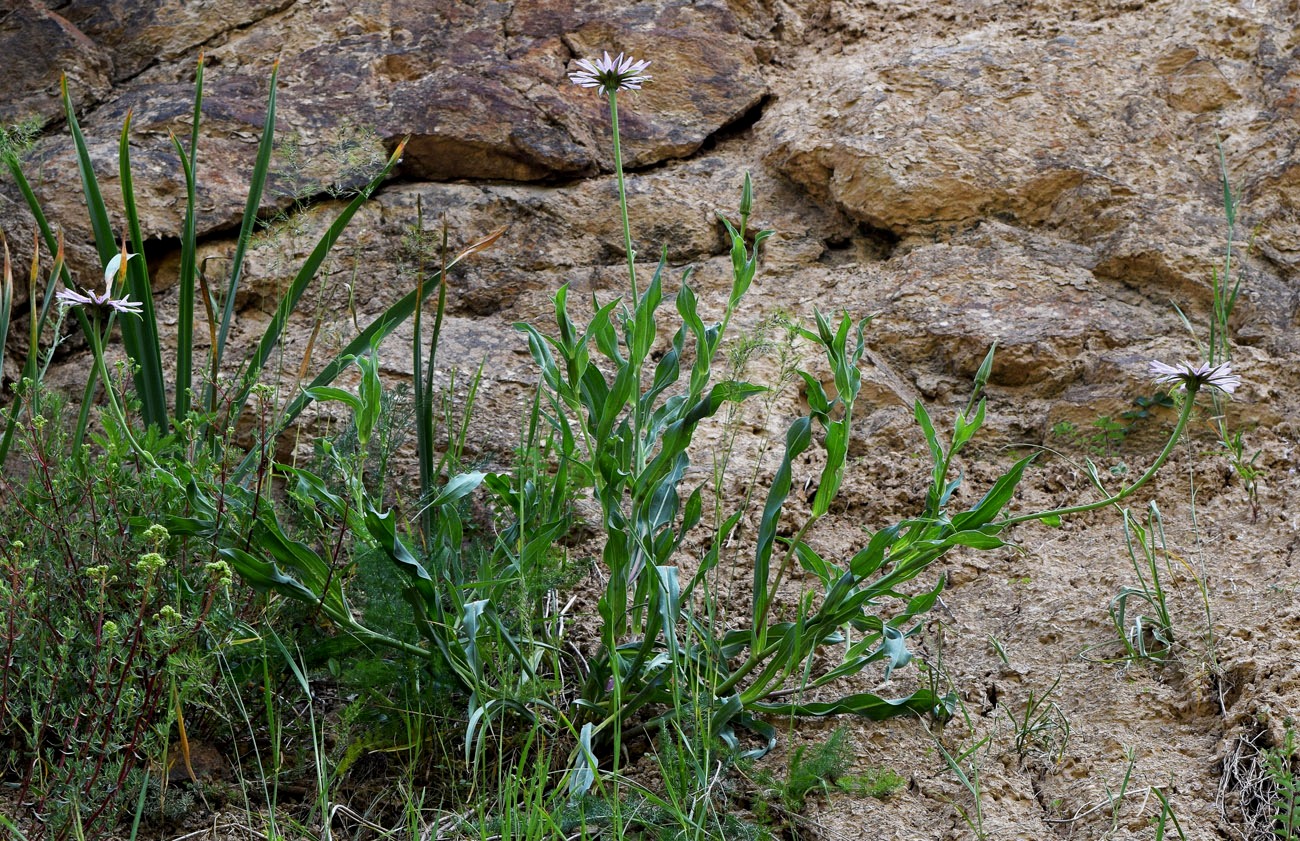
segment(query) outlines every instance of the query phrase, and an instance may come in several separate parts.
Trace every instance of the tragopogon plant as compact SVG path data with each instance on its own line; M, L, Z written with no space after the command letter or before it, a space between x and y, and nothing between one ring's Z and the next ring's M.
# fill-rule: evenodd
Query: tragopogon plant
M132 180L129 115L121 131L118 156L126 235L119 244L65 80L62 89L63 103L76 154L89 219L102 265L118 260L113 288L93 299L76 290L63 259L60 239L23 171L21 155L11 150L0 155L25 199L47 252L57 256L39 318L32 317L34 337L44 328L54 285L62 281L61 301L81 305L74 310L75 319L93 347L105 325L83 310L93 303L103 317L129 311L138 315L119 319L142 423L163 433L188 420L192 409L198 409L201 437L208 446L242 413L272 354L284 335L290 318L350 221L400 161L405 144L400 142L385 164L342 210L295 273L258 342L244 362L226 401L226 418L219 418L216 384L224 364L237 294L262 204L274 146L278 66L272 71L264 124L251 177L243 221L234 247L229 277L219 295L209 289L197 270L198 246L196 204L204 60L201 56L197 65L193 113L188 148L178 137L171 138L185 177L186 209L182 230L173 384L174 407L167 403L159 319L156 315ZM349 345L328 361L319 374L279 412L271 436L287 428L312 401L310 390L329 385L353 359L397 328L436 287L431 282L401 298L371 322ZM198 407L190 402L196 387L193 332L197 299L201 302L211 347ZM74 443L78 451L86 431L92 399L103 372L97 363L88 376ZM20 393L9 404L0 446L0 465L4 462L24 402ZM499 231L446 260L443 271L492 242ZM34 380L37 372L34 342L22 375ZM244 478L256 463L252 453L240 463L237 475ZM130 301L129 310L110 306L115 301Z

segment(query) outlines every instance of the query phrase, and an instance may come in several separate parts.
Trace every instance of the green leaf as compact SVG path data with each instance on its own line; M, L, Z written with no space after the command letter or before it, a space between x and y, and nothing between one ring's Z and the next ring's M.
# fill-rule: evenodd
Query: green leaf
M781 511L792 487L792 463L811 445L811 417L801 417L792 423L787 432L785 451L780 465L773 478L760 521L755 552L753 602L752 607L754 646L756 650L761 648L761 637L766 633L761 621L766 615L770 597L768 592L771 560Z
M136 205L130 165L129 138L131 117L129 111L119 139L119 176L125 216L133 255L141 255L139 259L128 261L126 274L129 297L142 305L139 318L124 317L121 321L123 343L132 359L140 368L134 375L142 419L165 433L169 428L167 403L162 371L161 353L151 287L144 255L144 245Z
M921 689L904 698L886 699L872 693L862 693L851 695L833 702L785 703L750 703L749 709L779 716L810 716L821 717L829 715L850 714L858 715L877 721L908 714L926 714L942 702L941 697L927 689Z
M806 371L800 370L796 372L804 381L805 385L804 393L811 411L821 417L828 417L832 408L832 403L819 379Z
M817 576L824 585L829 585L837 573L806 543L800 542L795 547L795 553L801 567Z
M225 302L219 322L216 344L210 351L213 357L212 366L214 371L220 370L227 337L233 318L237 293L244 266L245 258L259 214L262 196L269 172L274 143L274 133L276 114L276 98L279 64L278 59L273 66L269 84L269 90L265 120L249 185L249 191L231 263L231 273L224 292ZM210 382L205 389L205 402L209 411L214 411L216 398L215 385ZM240 394L237 399L238 408L242 410L247 394ZM254 383L246 380L243 388L250 388Z
M881 645L881 651L885 656L886 660L884 678L887 682L891 678L892 672L896 667L906 666L912 660L912 654L907 650L905 638L902 632L893 627L887 625L882 628L883 637Z
M317 386L303 389L306 394L314 400L321 402L341 402L348 406L355 413L360 413L362 406L361 398L343 389L330 386Z
M322 386L334 381L354 357L364 352L394 331L402 322L413 314L416 304L417 293L412 291L390 307L374 320L337 355L329 362L303 391ZM292 423L313 398L304 392L294 399L281 415L273 431L273 437ZM506 229L500 228L463 250L447 263L448 270L467 256L489 247ZM257 452L253 451L242 461L236 471L236 476L244 476L256 463ZM423 291L426 297L439 284L429 284Z
M400 143L382 170L347 205L316 244L280 299L275 312L253 353L244 364L232 410L234 417L241 412L267 361L283 336L289 318L348 224L400 160L404 145ZM233 269L216 352L218 361L224 351L225 333L229 326L226 321L232 315L234 296L242 270L243 250L247 245L241 239L252 234L247 231L249 221L247 217L236 246L236 264ZM345 359L351 361L372 350L392 328L387 330L370 332L364 343L354 341L328 365L327 369ZM252 204L255 191L260 196L261 186L255 169L254 187L250 188L250 206L245 212L256 217L256 207ZM274 84L273 79L272 105L268 105L268 133L273 130ZM400 320L410 316L414 309L413 299ZM408 300L404 298L380 319ZM440 284L430 284L426 294ZM259 152L258 167L263 163ZM319 376L312 384L319 384ZM332 375L325 383L334 380Z
M599 766L592 743L595 732L593 724L587 721L581 728L578 741L578 755L574 767L569 771L568 787L570 805L576 804L590 789L594 783Z
M1008 471L999 478L980 501L968 511L952 517L952 525L955 530L960 531L981 528L990 522L1001 513L1014 494L1026 468L1036 459L1037 454L1032 454L1015 463Z
M649 355L656 335L655 313L662 299L661 278L667 259L667 249L665 245L652 280L637 303L629 345L629 360L633 366L640 368Z
M932 462L936 467L936 471L944 462L944 453L929 415L923 404L918 399L914 407L914 414L924 433L931 456Z
M191 123L190 149L188 155L174 134L172 140L181 163L185 181L186 209L181 236L181 257L178 278L177 348L175 383L175 416L178 422L184 420L190 409L190 393L193 386L193 338L194 298L197 282L197 214L196 210L198 143L202 112L204 61L201 53L196 67L194 102Z
M422 508L432 507L437 508L459 500L471 493L480 485L489 474L478 471L471 471L451 477L435 497Z
M389 557L411 580L413 589L422 598L427 610L438 605L439 598L433 580L429 574L405 545L396 535L396 514L391 510L382 514L370 506L365 513L365 523L368 532Z

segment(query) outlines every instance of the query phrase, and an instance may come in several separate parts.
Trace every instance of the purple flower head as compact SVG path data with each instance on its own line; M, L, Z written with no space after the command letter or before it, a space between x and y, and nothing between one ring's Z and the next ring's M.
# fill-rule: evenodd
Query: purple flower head
M652 77L644 72L650 61L646 60L638 61L621 53L615 58L611 59L609 53L605 52L602 59L591 60L579 58L576 63L581 69L569 74L570 81L580 86L600 89L603 94L611 95L621 91L639 90L644 82L652 81Z
M105 291L101 295L92 291L81 292L71 289L64 289L56 292L56 299L65 306L83 306L94 310L102 316L110 311L119 313L140 315L142 304L124 297L112 298L112 287L114 278L120 274L125 278L124 263L137 255L128 254L124 260L121 253L111 259L104 272Z
M1153 360L1150 364L1150 372L1158 384L1178 384L1185 389L1195 390L1205 384L1231 395L1241 383L1240 377L1232 373L1229 362L1211 366L1208 362L1197 365L1186 363L1171 365Z

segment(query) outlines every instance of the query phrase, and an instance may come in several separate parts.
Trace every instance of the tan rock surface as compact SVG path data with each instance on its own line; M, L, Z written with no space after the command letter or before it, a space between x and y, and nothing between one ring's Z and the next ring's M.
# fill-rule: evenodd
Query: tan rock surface
M1261 519L1255 524L1204 423L1155 491L1182 565L1171 577L1184 648L1167 668L1104 664L1116 645L1106 607L1134 574L1111 515L1019 533L1027 554L955 555L946 565L944 665L974 720L937 734L953 750L991 736L980 752L989 838L1149 838L1155 785L1171 794L1189 839L1243 838L1245 822L1229 759L1243 739L1277 738L1284 716L1300 717L1294 646L1300 590L1300 429L1300 162L1300 12L1294 0L1022 2L809 0L503 2L119 3L22 4L0 20L0 52L39 36L50 46L5 78L0 115L61 119L48 85L66 68L107 194L113 194L117 133L129 108L140 201L160 310L172 319L182 191L168 132L187 132L194 61L201 46L210 60L201 155L203 253L215 268L228 259L261 124L271 63L280 59L281 147L263 213L282 217L259 236L239 300L238 342L255 341L283 287L340 206L331 192L360 185L404 135L412 138L398 176L364 208L326 266L285 346L285 382L291 384L317 312L325 315L316 360L414 285L410 238L418 196L429 235L446 216L454 248L506 224L501 242L454 272L438 382L487 362L475 449L500 460L516 439L516 409L537 378L514 321L546 322L553 290L568 282L577 308L621 294L626 282L604 99L567 83L573 60L609 49L652 59L653 84L619 101L638 266L645 277L666 245L673 287L688 263L705 308L721 312L730 268L717 212L732 214L744 171L754 173L757 225L776 229L738 329L750 331L778 312L810 319L813 308L877 314L843 510L817 539L849 553L863 529L914 512L923 445L910 414L918 396L946 423L991 342L1000 347L989 392L989 443L1050 447L1134 472L1150 462L1172 418L1159 410L1114 446L1086 441L1100 416L1116 418L1153 393L1146 362L1198 358L1226 238L1217 141L1242 204L1233 258L1244 284L1234 321L1234 362L1245 382L1229 409L1263 466ZM813 808L805 838L974 838L960 814L973 806L918 721L854 727L860 767L893 766L910 784L887 801L837 795ZM25 159L84 279L96 277L67 138L54 124ZM1012 751L1008 721L1062 674L1056 701L1074 729L1058 758ZM1086 475L1046 456L1018 505L1087 496ZM761 439L779 436L800 398L792 389L759 418L743 458L759 459ZM0 178L0 221L25 266L20 199ZM383 351L389 377L410 375L406 328ZM1206 646L1201 595L1187 569L1207 576L1218 646ZM1123 777L1133 748L1134 792L1118 809L1101 806ZM795 746L825 734L803 724L769 761L778 768ZM73 391L84 381L76 358L50 375ZM979 494L993 475L977 462L962 493ZM1086 437L1069 441L1052 430L1064 421Z

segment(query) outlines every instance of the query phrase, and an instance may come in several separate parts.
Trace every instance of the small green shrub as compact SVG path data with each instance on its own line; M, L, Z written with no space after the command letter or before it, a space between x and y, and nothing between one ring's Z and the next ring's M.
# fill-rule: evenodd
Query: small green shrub
M239 612L228 597L233 572L212 550L174 539L158 522L184 509L185 496L163 476L136 470L131 446L111 423L95 438L100 452L74 454L55 398L43 400L48 413L36 416L20 432L21 454L27 467L25 480L0 479L0 616L0 743L6 745L0 772L41 815L54 838L113 824L136 804L144 767L161 756L169 743L181 700L205 677L203 651L222 644Z

